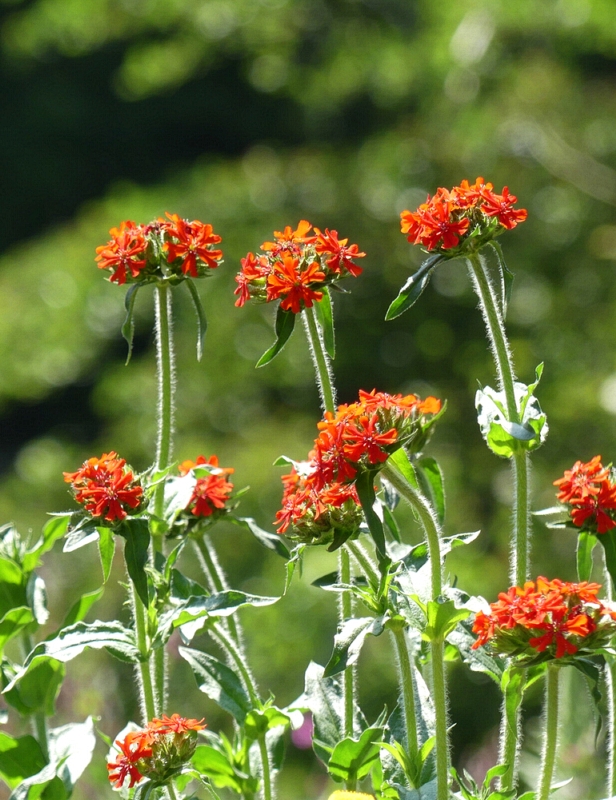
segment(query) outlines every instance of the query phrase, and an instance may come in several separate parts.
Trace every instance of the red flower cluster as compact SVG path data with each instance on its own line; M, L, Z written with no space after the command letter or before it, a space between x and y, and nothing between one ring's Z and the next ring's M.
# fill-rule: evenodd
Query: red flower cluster
M348 245L348 239L339 239L337 231L325 229L325 233L314 227L314 235L308 235L313 227L307 220L301 220L295 230L288 226L283 230L274 232L275 242L265 242L261 245L262 255L249 254L241 261L242 268L235 279L238 285L234 293L239 296L235 306L243 306L250 298L267 302L281 300L281 309L299 313L304 307L309 308L323 297L322 288L349 275L356 277L361 273L361 269L353 260L365 256L356 244Z
M527 218L527 210L513 208L518 198L509 193L508 187L504 187L502 194L495 194L492 183L487 183L479 176L471 186L467 180L450 190L442 187L414 212L406 210L401 213L401 229L411 243L421 245L428 250L456 250L470 240L474 240L474 250L501 233L503 229L512 229Z
M160 218L147 225L138 225L131 221L123 221L119 228L111 228L110 233L112 238L106 244L96 248L98 267L112 272L109 280L120 285L130 282L158 280L168 277L190 276L196 278L204 276L211 269L216 268L222 257L222 251L211 247L221 242L221 237L215 234L211 225L200 222L181 219L178 215L166 213L167 220Z
M417 451L423 446L433 417L441 411L441 401L433 397L422 400L415 395L391 395L373 390L369 392L360 391L358 402L338 407L336 414L326 412L324 420L318 424L319 434L304 473L300 474L295 470L282 478L284 485L283 508L275 515L282 534L291 526L298 531L304 523L318 522L327 511L327 520L335 516L334 509L345 509L357 515L358 499L352 484L361 470L379 468L395 450L404 445L412 445Z
M121 521L127 517L127 509L134 510L141 504L143 489L136 481L132 471L126 467L126 461L118 457L117 453L112 451L102 455L100 459L95 457L89 459L74 473L63 472L65 482L70 483L76 500L94 517L101 517L110 522Z
M166 771L172 770L188 760L194 751L196 743L194 733L205 728L204 721L184 718L174 713L171 717L154 718L144 729L128 733L123 740L116 740L115 745L119 748L120 754L114 761L107 764L109 781L119 789L124 786L126 778L130 779L128 789L133 788L143 777L150 776L164 779Z
M566 470L563 477L553 482L559 489L557 496L558 500L570 506L571 520L576 527L596 533L603 534L616 526L616 486L611 469L602 465L601 456L597 455L587 463L577 461L570 470Z
M201 455L194 462L189 460L182 462L178 468L181 475L186 475L196 467L204 467L209 472L207 476L198 478L186 510L196 517L209 517L224 509L233 489L233 484L227 481L225 476L234 472L234 468L220 468L217 455L213 455L208 459Z
M536 582L529 581L522 587L511 587L508 592L499 594L498 602L491 604L489 615L478 611L472 630L477 634L477 640L473 645L474 649L489 643L495 651L508 655L519 656L528 659L543 653L548 657L559 659L583 651L587 653L600 646L616 632L616 612L597 598L601 585L594 583L573 583L539 577Z

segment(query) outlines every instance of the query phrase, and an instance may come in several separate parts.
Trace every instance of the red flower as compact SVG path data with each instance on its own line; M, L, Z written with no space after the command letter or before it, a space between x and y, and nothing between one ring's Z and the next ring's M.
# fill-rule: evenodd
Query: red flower
M250 297L250 284L254 281L261 280L267 277L271 270L266 258L263 256L257 257L252 253L248 253L245 259L241 259L242 270L234 277L239 286L235 289L234 294L239 295L238 299L235 304L238 307L243 306Z
M323 293L312 288L312 284L324 282L325 275L317 261L310 264L304 269L300 269L300 259L284 254L281 262L276 262L267 280L267 301L282 298L281 308L297 314L301 311L302 307L311 308L314 302L322 299Z
M274 231L274 235L276 242L263 242L260 248L264 251L274 251L278 252L282 250L300 253L298 245L314 241L314 237L306 236L312 227L311 223L306 220L300 220L296 229L294 231L290 226L286 226L284 231Z
M181 266L182 273L195 278L199 277L198 262L202 262L207 267L211 269L218 267L218 262L222 257L222 250L212 249L211 245L221 243L221 237L213 233L212 225L196 221L181 220L178 215L165 212L170 222L167 226L166 231L167 236L178 241L166 241L164 247L169 262L173 262L177 259L181 259Z
M575 500L583 500L590 496L597 496L601 484L609 478L609 470L601 464L601 455L596 455L590 462L584 463L580 461L575 462L571 470L566 470L563 477L553 482L553 485L560 487L557 496L558 500L565 503Z
M119 228L113 228L109 231L112 237L107 244L96 248L96 259L99 269L113 270L109 280L120 285L125 284L129 274L133 278L137 278L146 265L145 252L147 245L143 230L131 221L123 221Z
M502 196L489 191L487 187L480 192L482 201L481 208L482 213L489 217L496 216L501 225L510 230L528 218L526 209L513 209L513 205L517 202L517 197L510 194L508 187L504 187Z
M314 245L316 252L321 255L329 256L326 260L326 264L333 272L340 273L345 270L356 278L363 270L352 261L357 258L365 257L365 253L359 251L358 245L354 244L347 246L348 238L339 240L337 231L326 229L324 235L319 229L315 227L315 233L317 234Z
M605 533L616 526L616 484L612 482L611 470L601 464L601 456L596 456L587 463L577 461L570 470L566 470L563 477L553 482L559 489L557 496L558 500L569 505L571 520L576 527L588 529L599 534Z
M116 740L115 745L121 750L121 755L117 757L115 761L107 764L109 782L114 784L116 788L122 788L126 777L130 778L129 788L133 788L144 776L139 770L136 765L140 760L152 757L152 750L145 731L127 733L125 740Z
M198 720L185 718L176 713L169 717L163 714L161 719L155 718L148 723L148 731L156 734L167 733L182 734L189 731L198 731L205 728L204 719Z
M369 416L360 417L349 424L343 434L344 448L344 455L350 462L359 462L364 455L370 465L386 462L390 454L385 448L395 443L398 437L398 431L394 428L384 432L379 432L379 417L377 412Z
M126 461L118 457L116 453L112 451L99 458L91 458L85 462L80 469L73 473L63 473L65 482L71 483L76 501L84 506L93 517L102 517L109 522L120 521L127 517L126 507L133 510L140 505L143 493L142 487L137 483L131 470L126 467Z
M208 459L201 455L194 462L189 460L181 463L178 468L181 475L185 475L196 467L202 466L208 468L210 474L204 477L198 477L187 507L195 517L210 517L217 511L224 509L233 489L233 484L227 481L225 476L234 472L234 468L220 468L217 455L213 455Z

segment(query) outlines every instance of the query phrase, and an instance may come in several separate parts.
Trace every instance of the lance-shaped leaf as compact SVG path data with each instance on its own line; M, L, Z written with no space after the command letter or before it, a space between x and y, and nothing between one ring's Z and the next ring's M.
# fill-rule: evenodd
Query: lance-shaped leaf
M128 290L125 297L125 304L126 316L121 328L121 333L128 346L126 365L129 363L132 355L134 332L134 308L137 292L142 284L136 283L131 286Z
M462 624L449 634L448 643L453 644L458 650L463 661L469 666L472 671L481 672L490 676L500 687L504 671L506 667L506 662L503 658L489 654L486 648L481 647L473 649L472 645L476 642L476 638L468 629L467 625Z
M424 494L432 501L432 505L436 513L440 525L444 525L445 515L445 499L444 482L441 470L439 465L435 459L430 457L422 457L418 463L418 475Z
M576 561L578 578L579 582L590 581L593 567L593 551L598 541L597 536L587 531L580 531L577 542L576 555Z
M352 618L344 621L334 639L333 651L329 661L324 670L323 677L327 678L340 673L357 662L367 634L378 636L384 631L384 623L383 618L369 618Z
M372 768L374 762L378 759L384 731L383 727L370 727L363 732L358 740L350 738L345 738L336 745L329 760L328 767L329 773L334 780L339 781L353 782L360 780L368 774Z
M65 668L63 664L55 659L41 658L36 661L21 679L18 684L4 694L7 703L17 710L20 714L27 716L41 711L47 716L52 716L55 712L55 702L65 675ZM17 674L16 669L5 660L2 664L2 677L3 685L8 685Z
M433 270L439 262L444 259L444 255L438 254L432 256L425 260L415 273L413 273L399 291L399 294L389 307L385 317L387 321L394 319L403 313L414 304L423 292L428 284Z
M289 726L291 721L289 715L280 709L271 706L261 711L257 710L250 711L246 716L243 728L247 736L254 740L258 739L272 729L282 726L285 728Z
M590 694L594 702L597 715L597 721L595 733L595 742L599 735L602 725L602 697L600 689L601 673L597 665L589 659L583 658L576 658L571 661L573 665L586 679Z
M38 743L31 735L15 738L4 732L0 732L0 778L12 789L16 788L26 779L36 774L46 766L46 760Z
M148 559L148 551L150 540L150 534L147 520L140 518L126 518L119 527L118 532L125 540L124 556L128 573L143 604L147 608L149 603L147 575L145 569Z
M335 339L333 319L333 312L331 296L328 287L324 286L322 291L323 295L322 299L314 305L323 337L323 341L326 350L331 359L335 359Z
M435 601L430 601L426 607L427 624L425 628L422 632L422 638L427 641L444 641L448 634L453 631L458 623L468 617L471 613L469 609L465 608L457 608L453 600L448 600L443 602Z
M69 524L70 516L65 515L58 517L52 517L43 527L41 539L32 547L28 549L24 555L22 562L22 567L25 573L31 572L38 566L40 558L44 553L51 550L56 541L65 535Z
M320 760L327 764L334 748L344 735L344 698L342 682L339 676L328 678L324 678L324 668L312 661L305 672L305 686L304 693L293 703L289 707L311 712L314 726L313 739L313 749Z
M604 549L606 567L613 582L616 584L616 528L596 537Z
M92 592L85 593L71 606L64 619L61 628L65 628L83 620L92 606L104 595L104 586Z
M33 610L25 605L9 610L0 621L0 655L1 655L7 642L19 633L34 620Z
M408 570L417 571L427 564L429 559L429 553L426 541L413 546L407 554L400 559ZM452 550L471 543L479 536L480 531L471 532L458 534L441 539L440 546L440 552L442 560Z
M255 366L258 368L264 366L276 357L284 347L291 335L294 328L296 315L291 311L285 311L279 306L277 312L275 326L276 340L272 346L263 354Z
M131 663L137 663L141 658L140 652L136 645L134 634L120 623L115 621L108 622L96 621L92 623L80 622L59 631L54 637L38 643L30 653L21 669L4 691L9 691L15 684L19 682L37 660L43 658L52 658L65 663L79 656L86 648L97 649L105 649L120 660Z
M229 788L238 794L243 794L243 782L248 776L238 772L233 762L232 755L209 745L199 745L190 761L198 773L207 778L218 788Z
M514 273L510 271L506 264L502 248L499 242L495 240L489 243L496 255L500 273L501 281L501 295L500 299L501 313L504 320L506 316L508 303L510 302L514 278Z
M291 554L281 535L266 531L259 527L253 518L249 517L237 517L230 515L227 519L231 522L249 531L257 540L260 544L268 549L273 551L287 560Z
M179 647L179 653L189 664L195 677L199 689L222 708L233 716L238 723L242 725L247 715L253 708L250 698L237 675L227 666L209 654L199 651L184 647Z
M113 533L109 528L103 527L98 527L99 539L99 554L103 576L103 583L107 582L109 578L115 552L115 537Z
M0 557L0 617L4 617L7 612L15 608L29 606L26 588L26 577L18 564L11 559Z
M201 362L203 351L203 346L207 330L207 321L204 309L197 289L191 278L187 278L185 282L189 290L196 314L197 318L197 360Z
M384 535L383 524L375 509L377 505L374 484L376 472L371 470L361 471L358 477L355 484L357 492L370 532L375 544L379 556L382 557L386 555L385 539Z
M89 520L83 518L76 527L71 527L66 534L65 542L62 551L66 553L75 551L99 539L99 532L97 527Z

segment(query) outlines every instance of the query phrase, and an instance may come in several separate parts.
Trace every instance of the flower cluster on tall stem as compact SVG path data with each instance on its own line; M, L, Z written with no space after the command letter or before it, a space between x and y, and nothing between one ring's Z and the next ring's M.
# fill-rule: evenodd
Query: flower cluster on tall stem
M150 282L164 279L190 277L194 278L203 277L216 267L222 258L222 251L214 246L221 242L221 237L213 232L212 225L195 220L191 221L183 219L177 215L166 212L166 219L159 218L147 224L137 224L132 221L123 221L119 227L110 229L111 238L106 244L96 248L98 267L111 273L109 280L120 285L127 283Z
M182 477L194 471L207 473L203 476L198 476L190 498L185 510L194 517L201 518L217 518L228 510L228 504L234 485L226 479L227 475L233 474L234 468L220 468L218 458L215 454L208 459L200 454L195 461L187 460L179 464L178 471Z
M437 251L451 257L478 250L482 245L499 235L505 230L511 230L527 218L527 210L513 208L518 198L510 194L508 187L504 187L501 194L495 194L493 184L485 182L482 177L478 177L473 185L464 179L460 185L449 189L441 187L413 212L406 210L401 213L401 229L411 243L420 245L429 251Z
M124 788L128 778L128 789L132 788L146 776L159 785L165 785L193 755L197 741L197 732L205 728L204 720L188 719L175 713L170 717L164 715L160 718L153 718L144 729L129 732L123 739L114 741L120 753L107 764L109 781L118 789Z
M571 520L574 525L582 530L602 535L616 526L616 480L611 466L605 467L601 462L601 456L597 455L586 463L577 460L570 470L566 470L562 478L553 482L558 487L557 500L568 506Z
M348 246L348 239L339 239L337 231L327 229L323 232L302 219L295 230L288 226L283 230L274 232L275 241L261 244L262 254L249 253L241 262L241 269L235 279L238 285L234 293L239 296L235 306L242 306L250 299L265 302L280 301L280 307L296 314L322 299L323 288L348 276L357 277L362 271L354 260L366 256L355 243Z
M100 458L93 457L85 461L76 472L63 472L65 482L70 483L76 501L94 518L101 518L108 522L119 522L126 518L129 512L139 508L142 502L143 490L125 460L119 457L115 451L103 454Z
M501 594L496 602L491 604L489 613L477 612L472 631L478 636L473 648L488 645L495 652L516 657L518 663L523 664L532 661L544 661L595 653L616 631L616 611L597 597L602 586L593 582L573 583L539 577L536 582L528 581L522 587L516 586Z

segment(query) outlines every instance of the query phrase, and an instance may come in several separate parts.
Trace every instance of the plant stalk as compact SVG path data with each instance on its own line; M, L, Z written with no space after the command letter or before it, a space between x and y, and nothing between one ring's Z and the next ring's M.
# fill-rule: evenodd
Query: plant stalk
M178 795L172 782L170 782L166 787L167 795L168 793L169 800L179 800Z
M605 655L606 702L608 714L607 749L607 797L611 798L616 796L616 658ZM613 602L615 596L613 581L605 563L604 566L604 583L608 599Z
M545 729L539 787L536 800L548 800L552 781L556 756L558 724L559 678L559 667L549 662L546 677L545 708Z
M397 656L400 688L402 696L404 712L407 746L408 754L412 762L416 762L419 747L418 740L418 728L415 704L415 684L411 657L409 652L408 641L404 629L396 628L392 630Z
M204 535L193 540L194 544L211 592L216 593L224 592L229 589L225 574L214 550L210 537ZM226 626L238 646L243 650L243 639L239 625L232 615L225 619Z
M335 390L333 384L332 373L330 361L325 349L323 339L317 323L314 307L303 309L302 314L311 355L315 370L323 410L334 414L336 401Z
M165 470L169 465L171 458L174 415L174 358L171 287L164 282L155 287L155 301L157 372L158 402L157 410L158 428L155 466L157 471ZM162 518L164 506L164 481L156 487L155 498L155 515Z
M38 742L46 759L49 759L48 731L47 720L44 711L41 710L31 715L31 725L34 736ZM21 635L21 642L25 660L34 647L29 633L23 632Z
M436 796L437 800L449 800L449 745L447 711L447 700L444 658L444 641L437 639L430 642L432 675L432 696L435 713L435 742L436 764L436 779L437 783Z
M354 733L354 722L356 691L355 671L353 666L346 668L343 675L344 697L344 731L345 737L352 737ZM348 551L344 545L338 550L339 583L349 585L351 580L350 559ZM339 610L339 620L340 626L346 620L352 617L353 610L352 596L350 590L340 593Z
M147 611L140 598L133 583L131 581L131 597L137 644L141 657L138 667L139 683L142 715L145 726L152 719L158 715L156 692L152 672L152 662L147 633Z

